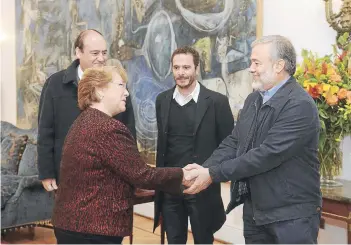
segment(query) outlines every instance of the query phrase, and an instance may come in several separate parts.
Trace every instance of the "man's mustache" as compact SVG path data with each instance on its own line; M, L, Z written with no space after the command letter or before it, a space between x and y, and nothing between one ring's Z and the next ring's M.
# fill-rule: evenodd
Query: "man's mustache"
M188 79L190 77L184 76L180 76L175 78L177 79L175 80L182 79Z

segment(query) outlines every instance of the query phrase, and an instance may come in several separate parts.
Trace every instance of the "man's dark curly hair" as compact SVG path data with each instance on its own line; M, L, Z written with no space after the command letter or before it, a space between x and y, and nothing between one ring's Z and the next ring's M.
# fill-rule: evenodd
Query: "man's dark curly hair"
M200 60L199 53L193 48L188 46L185 46L183 47L178 48L173 52L171 60L173 65L173 59L175 55L182 54L191 54L193 57L193 61L196 69L199 64Z

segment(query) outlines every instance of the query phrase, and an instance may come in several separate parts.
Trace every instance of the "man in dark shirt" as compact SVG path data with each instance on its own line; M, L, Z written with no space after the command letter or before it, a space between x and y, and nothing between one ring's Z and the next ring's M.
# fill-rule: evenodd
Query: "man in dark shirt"
M41 179L44 187L47 191L52 191L58 188L61 154L64 141L67 133L70 127L80 113L77 100L77 91L78 83L82 76L85 69L93 67L105 66L107 58L107 45L101 33L93 29L89 29L80 33L75 42L74 46L77 59L66 69L58 72L50 76L45 83L41 94L39 107L38 120L38 159L39 179ZM136 136L134 116L130 97L128 97L126 106L127 108L125 112L114 117L124 123L129 129L134 137Z
M172 56L172 69L177 86L158 95L156 102L156 109L158 129L157 159L156 161L157 167L183 167L192 162L202 163L208 158L225 137L229 135L234 126L233 117L227 96L208 90L196 80L196 73L199 69L199 53L189 46L175 50ZM183 244L187 243L188 223L189 216L195 244L209 244L214 242L213 234L224 224L225 216L220 189L220 184L215 184L201 194L176 196L163 193L157 193L155 204L155 228L157 225L161 213L169 244Z

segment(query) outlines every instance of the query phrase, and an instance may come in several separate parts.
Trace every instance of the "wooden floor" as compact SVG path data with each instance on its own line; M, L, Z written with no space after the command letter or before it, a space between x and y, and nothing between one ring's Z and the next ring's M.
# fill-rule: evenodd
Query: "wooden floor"
M32 234L27 227L14 232L6 233L4 240L2 239L1 243L22 244L56 244L56 241L53 230L45 228L41 228L37 227L34 232L34 238L32 238ZM133 241L134 244L160 244L160 230L159 228L152 234L153 220L143 217L134 214L134 225L133 232L134 236ZM191 233L189 231L188 238L188 244L193 244L193 238ZM129 237L125 237L122 244L129 244ZM220 244L222 243L216 242L214 244Z

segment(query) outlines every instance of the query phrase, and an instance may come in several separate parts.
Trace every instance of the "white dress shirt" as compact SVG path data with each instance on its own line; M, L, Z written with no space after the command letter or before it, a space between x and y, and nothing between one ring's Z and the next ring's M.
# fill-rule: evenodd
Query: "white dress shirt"
M200 91L200 86L197 80L196 82L195 80L196 84L195 89L189 95L185 96L180 93L178 88L176 85L176 87L173 94L173 99L181 106L183 106L192 100L190 99L192 99L197 103Z
M80 65L79 65L77 69L78 69L78 76L79 80L81 80L83 75L83 72Z

